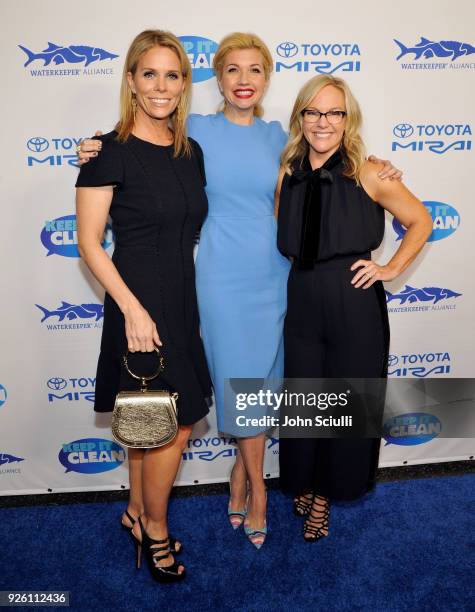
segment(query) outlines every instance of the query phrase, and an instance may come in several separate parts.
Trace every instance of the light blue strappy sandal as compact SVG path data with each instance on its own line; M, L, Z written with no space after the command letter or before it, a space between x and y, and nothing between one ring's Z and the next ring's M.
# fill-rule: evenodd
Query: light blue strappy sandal
M247 537L252 544L258 549L260 549L264 543L267 535L267 528L266 519L264 519L264 527L259 529L255 529L250 527L248 521L247 516L244 522L244 530ZM266 504L267 502L267 490L266 492Z
M238 529L243 523L247 515L247 502L245 506L242 510L231 510L231 501L229 501L228 506L228 517L231 524L234 530ZM230 496L231 498L231 480L229 483Z

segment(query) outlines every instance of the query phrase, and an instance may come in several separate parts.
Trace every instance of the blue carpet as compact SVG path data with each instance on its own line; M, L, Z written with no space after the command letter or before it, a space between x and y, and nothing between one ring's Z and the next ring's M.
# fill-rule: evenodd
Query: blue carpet
M374 492L359 503L334 506L331 515L331 536L315 544L304 543L301 534L301 520L290 513L290 500L277 491L269 492L269 537L259 552L244 538L242 528L234 533L226 519L227 499L223 496L178 498L171 501L170 520L173 533L179 535L184 544L183 558L189 574L183 583L168 585L154 584L145 565L139 570L135 569L132 543L118 523L123 503L72 505L68 506L8 508L0 510L1 554L0 589L71 591L71 608L75 610L102 611L182 610L189 612L214 610L251 611L311 610L426 611L473 610L473 547L474 475L379 484Z

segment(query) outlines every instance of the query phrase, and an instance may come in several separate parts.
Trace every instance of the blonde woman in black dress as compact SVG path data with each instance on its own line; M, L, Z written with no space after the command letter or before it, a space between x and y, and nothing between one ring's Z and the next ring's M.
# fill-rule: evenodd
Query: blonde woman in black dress
M117 391L138 388L121 364L121 357L126 351L146 353L136 357L136 369L152 371L156 366L155 349L159 347L165 359L165 370L150 387L167 387L179 392L178 409L179 431L175 439L164 447L149 450L129 449L130 500L121 522L143 546L154 579L166 582L182 579L185 575L184 565L173 558L182 545L169 536L167 520L168 498L193 424L206 415L208 410L205 398L211 396L211 385L200 336L194 278L193 248L195 236L207 213L202 152L198 144L186 137L185 123L191 88L191 67L180 43L172 34L160 31L144 31L131 43L125 63L121 92L121 115L115 131L101 137L102 153L82 167L77 183L77 214L79 250L86 263L106 291L103 333L97 375L95 411L111 412ZM113 221L116 243L112 261L101 247L101 239L109 212Z
M359 107L348 86L342 79L320 74L307 82L298 94L290 120L290 138L282 156L278 236L278 244L281 252L293 258L288 287L288 306L284 330L285 358L285 377L292 378L385 378L389 341L389 328L385 298L382 282L396 279L416 257L432 231L432 221L423 204L399 181L383 181L378 177L379 165L365 161L364 148L360 133L362 119ZM350 500L358 498L372 487L378 460L380 439L282 439L280 443L280 475L282 487L296 494L293 511L305 518L304 539L312 542L328 534L330 500ZM393 215L408 229L398 249L388 263L381 265L371 260L371 251L379 246L383 238L385 209Z

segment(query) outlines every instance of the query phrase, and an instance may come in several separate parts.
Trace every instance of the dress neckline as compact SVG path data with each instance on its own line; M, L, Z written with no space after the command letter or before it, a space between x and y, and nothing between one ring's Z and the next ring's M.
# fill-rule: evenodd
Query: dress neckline
M246 125L235 123L229 120L225 115L223 111L220 111L217 115L218 118L221 117L221 120L226 124L234 127L240 129L250 129L256 126L259 118L255 116L254 115L253 123Z
M343 157L341 149L339 147L320 167L313 169L311 165L308 152L303 159L302 165L302 169L307 171L316 172L322 169L331 170L338 165L343 161Z
M168 149L174 146L174 142L168 145L159 145L138 137L132 133L131 132L130 137L131 137L139 142L161 149Z

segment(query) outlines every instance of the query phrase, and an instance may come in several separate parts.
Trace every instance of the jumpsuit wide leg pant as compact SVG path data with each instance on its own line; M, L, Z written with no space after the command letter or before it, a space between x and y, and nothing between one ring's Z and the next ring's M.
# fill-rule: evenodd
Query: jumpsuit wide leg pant
M288 280L288 306L284 329L285 361L285 378L375 378L386 377L389 346L389 326L384 290L381 282L377 281L369 289L355 288L350 282L356 272L350 271L350 266L359 259L370 259L369 252L355 255L335 257L329 260L316 263L312 269L302 269L294 262ZM299 439L281 438L280 443L280 481L283 489L296 494L310 491L334 500L354 500L372 488L378 463L380 439Z

